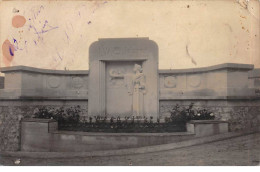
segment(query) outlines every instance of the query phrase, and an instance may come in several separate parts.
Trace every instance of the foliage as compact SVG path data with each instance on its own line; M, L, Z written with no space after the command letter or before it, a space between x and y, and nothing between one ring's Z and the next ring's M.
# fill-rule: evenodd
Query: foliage
M171 111L171 116L169 120L174 123L185 123L191 120L213 120L215 117L213 113L204 108L202 109L195 109L194 107L194 103L192 103L187 107L189 108L184 107L182 108L177 104Z
M186 129L185 125L187 121L194 120L207 120L214 119L214 114L205 109L194 109L192 102L187 108L183 107L182 108L177 105L171 110L171 116L163 120L159 118L155 119L151 116L150 117L142 116L128 116L124 117L116 116L118 117L97 116L80 119L80 115L81 111L80 106L76 106L65 109L64 107L59 108L45 107L36 109L34 113L34 117L37 118L54 119L58 121L59 129L66 130L76 131L99 132L127 132L132 133L143 132L147 132L151 133L156 132L172 132L185 131Z
M46 107L38 108L34 110L34 118L52 119L54 119L58 121L58 123L79 123L80 115L79 115L81 111L80 106L73 106L75 107L66 108L66 109L63 107L58 108L50 107Z
M186 129L185 125L179 124L165 123L161 123L159 119L155 121L153 121L153 117L148 118L146 117L138 118L134 117L134 116L130 118L130 117L121 118L118 116L117 118L113 117L110 118L98 116L93 117L95 118L89 117L89 119L79 123L78 124L66 123L59 124L59 129L64 130L76 131L97 132L108 132L115 133L113 132L138 133L140 132L145 133L149 133L168 132L172 132L185 131Z

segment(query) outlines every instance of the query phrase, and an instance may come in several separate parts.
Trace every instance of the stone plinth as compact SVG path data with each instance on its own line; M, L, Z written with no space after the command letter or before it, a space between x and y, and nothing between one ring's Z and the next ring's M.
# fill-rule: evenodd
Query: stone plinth
M24 151L40 151L38 152L46 151L50 151L51 149L52 141L52 137L51 133L57 130L58 126L58 124L55 120L47 119L37 119L31 118L33 119L25 119L22 121L21 134L21 150Z
M47 98L49 99L54 98L83 99L87 99L88 89L88 71L67 71L55 70L39 69L30 67L20 66L16 66L14 67L9 67L1 68L1 72L5 74L4 89L0 91L0 96L3 98Z
M147 38L126 38L124 39L101 39L90 46L89 55L90 66L89 81L89 115L125 116L132 115L140 116L147 115L157 117L159 113L158 108L158 54L158 47L155 42L152 41Z
M186 124L187 127L187 131L191 133L195 133L196 137L201 137L214 135L218 134L227 133L228 131L228 122L224 121L208 120L195 120L191 121Z

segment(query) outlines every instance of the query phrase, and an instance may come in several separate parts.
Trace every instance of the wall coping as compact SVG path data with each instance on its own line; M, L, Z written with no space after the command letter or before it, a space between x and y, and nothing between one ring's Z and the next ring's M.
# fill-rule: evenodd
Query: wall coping
M213 71L215 70L232 69L247 70L245 71L253 70L249 72L249 77L260 77L260 69L251 70L254 69L254 65L250 64L245 64L227 63L223 63L225 64L221 64L207 67L196 68L180 69L162 69L158 70L159 74L172 74L191 73L196 73ZM74 74L77 75L88 75L90 71L86 70L70 70L72 71L66 70L58 70L44 69L26 66L13 66L11 67L4 67L0 69L1 73L15 72L20 71L38 73L45 74L49 74L68 75Z
M163 101L180 100L186 101L187 100L228 100L260 100L260 97L258 96L175 96L174 98L170 97L159 97L159 101ZM88 97L48 97L30 96L18 96L4 97L0 96L0 101L16 100L20 101L19 100L38 101L42 101L46 100L51 101L88 101Z
M75 135L92 136L124 136L156 136L160 137L165 136L181 136L190 135L194 135L194 133L186 132L181 132L163 133L112 133L90 132L73 131L69 131L60 130L52 132L52 134L58 134L71 135Z
M173 69L167 70L169 69L159 70L159 74L174 74L191 73L197 73L213 71L217 70L230 69L244 70L247 71L254 69L254 65L250 64L245 64L227 63L223 63L225 64L220 64L212 66L206 67L197 68L179 69Z
M186 123L195 124L216 124L225 123L229 123L227 121L215 120L192 120Z
M149 40L149 37L139 37L137 38L130 37L126 38L99 38L98 41L107 41L116 40L114 41L123 40L123 41L126 40L135 40L133 41L138 40Z
M248 72L248 78L260 78L260 68L257 68Z
M65 75L88 75L89 73L89 71L87 70L70 70L72 71L66 70L57 70L45 69L37 68L26 66L13 66L11 67L4 67L0 69L0 70L2 73L17 72L30 72L35 73L48 74Z
M260 98L259 96L174 96L174 98L172 97L161 96L160 98L159 96L159 101L177 100L259 100Z
M13 100L22 101L20 100L26 101L24 100L33 101L88 101L88 97L47 97L31 96L16 96L4 97L0 95L0 101L6 101Z
M52 119L48 119L34 118L24 118L23 117L22 122L31 122L44 123L57 122L56 120Z

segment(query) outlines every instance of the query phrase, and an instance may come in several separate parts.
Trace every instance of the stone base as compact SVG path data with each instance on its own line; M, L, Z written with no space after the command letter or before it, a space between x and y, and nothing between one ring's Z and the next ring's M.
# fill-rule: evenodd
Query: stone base
M201 121L191 121L187 124L187 128L188 132L166 133L97 133L81 132L61 131L57 131L57 122L53 120L43 119L26 119L22 121L22 139L21 150L31 152L44 152L48 151L53 152L83 152L103 150L111 150L133 148L171 143L183 141L192 139L196 137L200 137L214 135L223 133L228 132L228 122L207 120Z
M195 133L196 137L200 137L207 136L215 135L225 133L229 132L228 131L228 122L223 121L205 120L194 120L192 121L191 121L186 124L187 128L187 131L191 133Z
M58 129L58 124L55 120L47 119L38 119L34 118L36 119L25 119L22 121L21 136L22 134L21 141L21 150L24 151L36 151L45 152L50 151L51 145L53 144L52 141L52 136L53 135L49 134Z

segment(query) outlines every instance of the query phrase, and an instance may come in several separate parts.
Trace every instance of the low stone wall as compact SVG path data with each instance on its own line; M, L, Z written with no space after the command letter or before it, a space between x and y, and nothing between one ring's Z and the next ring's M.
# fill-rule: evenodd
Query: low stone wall
M228 122L215 120L192 120L194 121L190 121L186 124L187 132L194 133L195 133L196 137L202 137L214 135L218 134L227 133L228 131Z
M50 133L57 131L58 127L58 123L54 120L50 119L32 119L28 118L23 120L22 119L21 128L21 151L29 151L42 152L49 151L51 146L52 145L53 145L52 139L52 135Z
M80 112L81 117L87 116L88 110L88 104L86 100L30 100L26 100L22 99L18 100L3 100L3 98L0 102L0 151L16 151L20 150L21 138L20 131L21 133L21 119L28 118L32 118L36 110L43 107L46 108L58 108L63 107L64 109L73 107L79 105L82 111L81 114Z
M234 100L236 99L231 99L229 100L177 100L173 101L173 100L160 101L160 117L162 118L170 116L170 112L177 104L181 107L187 107L192 103L194 103L194 108L198 109L198 108L202 109L204 108L214 113L216 121L217 120L221 120L229 122L229 131L236 131L256 129L259 128L260 124L260 100L258 99L253 100L251 99L244 100L242 99Z
M187 133L183 132L175 133L96 133L80 132L62 131L58 131L57 124L54 120L41 119L37 119L26 119L22 120L21 145L21 151L34 152L75 152L83 152L99 150L108 150L138 147L156 145L177 142L193 138L195 137L195 133Z
M51 119L26 119L22 120L21 145L21 150L28 152L87 152L105 150L115 150L120 149L135 148L139 147L156 145L165 144L187 140L199 137L210 136L228 132L227 127L227 123L222 121L215 121L211 120L201 121L192 121L187 124L187 128L189 132L165 133L98 133L80 132L62 131L58 131L57 122Z
M183 141L189 139L196 137L194 134L184 133L96 133L78 132L58 131L51 134L52 136L52 144L49 151L60 152L81 152L105 150L114 150L128 148L134 148L146 146L165 144L175 142Z

